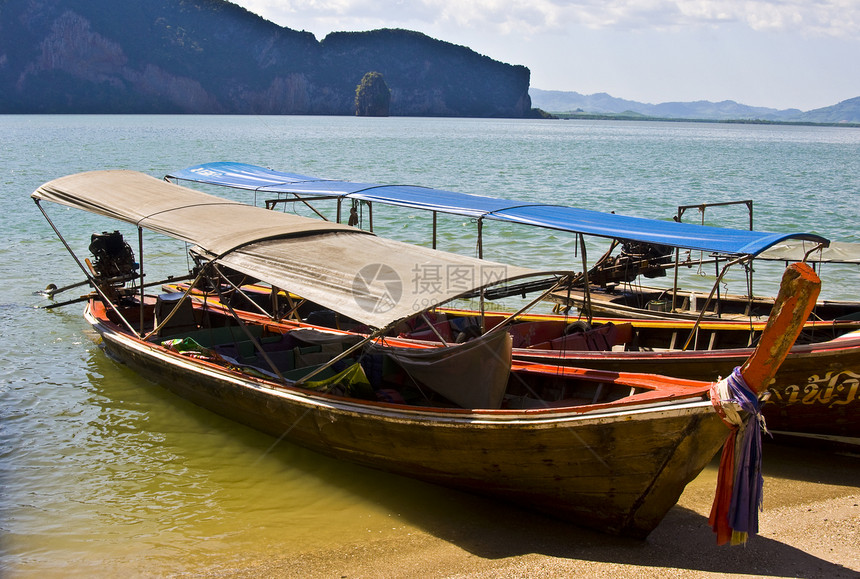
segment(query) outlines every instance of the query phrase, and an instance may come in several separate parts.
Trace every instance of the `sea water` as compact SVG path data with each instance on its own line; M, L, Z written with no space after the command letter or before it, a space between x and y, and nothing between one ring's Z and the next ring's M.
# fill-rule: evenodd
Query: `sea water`
M244 565L267 553L302 554L336 543L359 543L468 516L481 506L459 493L331 460L235 424L188 404L105 357L81 317L81 303L48 311L33 308L50 302L33 293L51 283L61 286L81 280L82 275L28 195L43 182L75 172L114 168L138 170L159 178L176 169L211 161L241 161L314 176L369 182L421 185L475 194L531 200L668 220L681 205L752 199L754 228L767 231L811 231L839 241L860 242L860 131L852 128L692 123L248 116L0 116L0 159L3 169L0 266L0 574L11 576L159 575ZM580 269L582 257L575 235L488 223L484 229L484 258L531 267ZM92 232L121 229L135 239L134 231L92 215L47 204L48 216L83 257ZM378 234L429 246L431 230L426 213L376 207L373 219ZM148 280L183 272L185 247L146 234ZM438 248L476 255L476 224L471 219L442 216L439 225ZM822 295L836 299L857 299L858 267L826 266ZM687 213L684 220L740 228L750 226L745 205ZM756 290L765 295L775 293L780 267L756 266ZM715 271L693 271L687 286L709 290ZM588 240L587 257L593 261L606 245L602 240ZM218 194L249 202L262 202L251 193L222 191ZM74 289L56 297L57 301L81 295ZM370 214L362 207L362 226L369 226ZM308 214L295 205L287 210Z

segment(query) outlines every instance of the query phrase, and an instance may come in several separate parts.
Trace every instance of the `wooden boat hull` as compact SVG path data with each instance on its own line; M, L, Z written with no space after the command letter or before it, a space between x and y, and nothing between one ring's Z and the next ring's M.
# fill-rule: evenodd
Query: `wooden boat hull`
M856 322L808 322L804 332L810 343L796 344L790 351L768 388L768 397L762 406L768 429L780 432L783 438L788 433L807 435L851 438L860 443L860 330L856 330ZM639 344L634 350L614 351L553 350L533 348L514 348L513 357L518 360L611 371L662 374L685 379L715 381L728 375L748 358L754 348L730 348L699 350L678 350L693 327L688 323L667 320L651 322L616 319L614 323L631 325L633 332L639 334L633 341ZM751 326L747 323L724 321L709 321L702 324L694 345L712 347L749 338ZM560 323L560 316L534 316L531 320ZM764 324L752 325L756 339ZM836 335L834 339L813 341ZM655 348L641 348L644 343Z
M770 430L812 435L860 438L860 336L853 338L796 346L791 351L777 373L775 380L768 388L769 397L763 404L763 413ZM588 352L514 349L514 359L545 363L552 362L572 366L614 371L670 374L675 377L701 380L715 380L728 375L749 356L751 349L712 350L708 351Z
M685 485L699 473L722 445L728 432L707 398L707 384L690 388L689 395L672 402L623 407L606 406L585 412L562 408L487 411L412 407L394 404L373 404L282 386L173 353L129 335L87 309L86 318L102 337L107 354L193 403L248 426L336 458L483 495L491 496L606 532L644 538L676 502Z

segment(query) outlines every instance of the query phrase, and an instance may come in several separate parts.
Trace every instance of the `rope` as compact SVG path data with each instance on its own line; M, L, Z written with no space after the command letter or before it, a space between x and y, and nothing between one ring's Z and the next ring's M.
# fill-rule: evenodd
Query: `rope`
M759 401L755 394L746 383L738 366L729 377L713 385L710 392L712 403L725 424L730 428L731 432L724 445L719 468L716 492L709 519L709 523L716 534L718 544L722 545L730 541L732 545L745 544L749 535L758 533L758 512L762 509L763 479L761 472L761 459L762 455L761 438L763 432L767 432Z

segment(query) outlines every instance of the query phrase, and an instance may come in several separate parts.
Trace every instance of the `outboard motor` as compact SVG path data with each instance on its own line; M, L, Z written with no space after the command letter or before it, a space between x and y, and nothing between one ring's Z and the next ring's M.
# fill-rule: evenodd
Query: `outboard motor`
M93 265L97 277L107 280L111 278L135 276L138 265L135 261L134 253L119 231L115 231L111 233L92 234L89 249L94 258Z
M666 271L663 265L671 263L673 258L673 248L669 246L636 242L629 242L622 244L621 255L631 262L638 266L640 274L647 278L666 277Z
M647 278L654 278L666 276L666 265L673 262L673 248L669 246L658 245L632 241L621 244L621 253L614 257L607 258L589 271L589 281L593 284L603 286L610 284L631 282L641 275Z
M139 265L135 260L134 253L119 231L98 233L92 234L89 249L94 259L91 264L95 279L104 292L113 300L117 297L118 290L124 286L125 282L136 277Z

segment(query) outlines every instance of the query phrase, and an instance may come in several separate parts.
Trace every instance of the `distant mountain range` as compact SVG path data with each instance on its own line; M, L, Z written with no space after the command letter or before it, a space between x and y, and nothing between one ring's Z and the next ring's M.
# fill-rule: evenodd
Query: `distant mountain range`
M825 123L839 124L844 123L860 123L860 97L850 99L831 106L804 112L798 109L777 109L744 105L733 101L712 102L708 101L682 102L668 102L657 104L642 103L614 97L605 93L586 95L575 92L545 90L530 88L529 92L533 106L552 113L566 113L577 112L586 114L640 116L674 119L709 120L753 120L778 122Z

